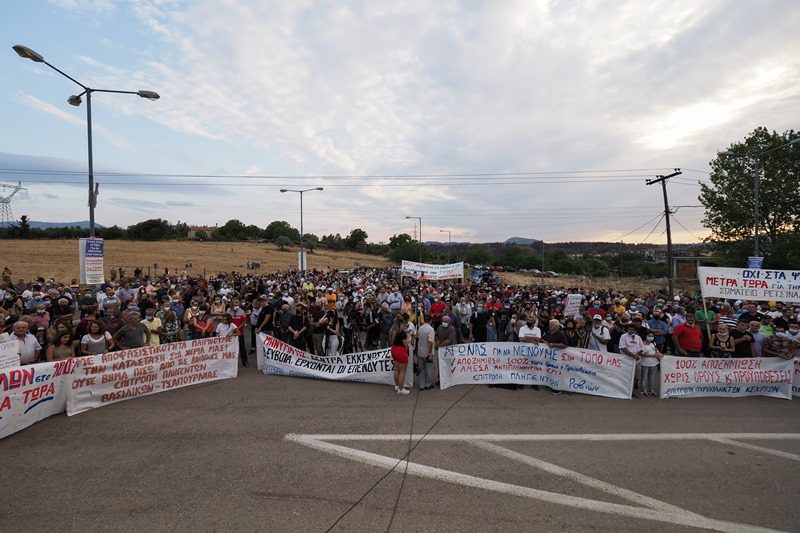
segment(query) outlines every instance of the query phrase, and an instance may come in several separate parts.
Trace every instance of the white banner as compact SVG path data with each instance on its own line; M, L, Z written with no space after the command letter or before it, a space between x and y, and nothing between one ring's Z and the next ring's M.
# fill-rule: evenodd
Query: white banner
M20 366L19 345L18 341L15 336L12 339L8 341L0 343L0 370L17 367Z
M238 372L238 339L234 337L213 337L208 338L137 348L97 355L77 358L78 365L73 374L67 404L67 414L71 416L90 409L129 399L166 391L204 382L236 377Z
M331 380L350 381L394 385L394 363L388 348L365 352L345 354L334 356L318 356L295 348L272 336L266 336L263 347L264 351L263 374L295 376ZM405 383L406 388L413 387L413 358L409 358L409 365L407 369Z
M800 396L800 357L795 357L793 361L794 361L794 375L792 389L792 396Z
M562 349L550 348L544 344L522 343L490 343L457 344L439 349L439 371L441 388L445 389L454 385L471 384L511 384L544 385L554 389L615 398L631 399L635 362L632 358L622 355L575 348Z
M401 275L411 277L418 279L423 274L427 280L440 280L462 278L464 277L464 267L462 262L441 265L429 264L403 260L401 267Z
M721 396L727 397L766 396L787 399L792 398L792 384L795 371L794 361L777 358L746 358L716 359L664 356L661 362L661 398L676 397Z
M76 366L75 359L21 366L11 369L0 370L0 439L23 429L45 418L64 411L72 372Z
M786 303L800 303L800 270L781 270L705 267L698 267L698 276L703 297L718 297L730 299L742 299L760 301L780 301Z

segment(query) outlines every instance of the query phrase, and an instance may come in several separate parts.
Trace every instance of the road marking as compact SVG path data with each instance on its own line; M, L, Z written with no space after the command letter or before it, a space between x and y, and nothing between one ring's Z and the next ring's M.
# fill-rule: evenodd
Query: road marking
M564 506L640 519L698 528L735 533L760 533L777 531L768 528L708 518L586 476L598 488L605 487L607 493L613 487L617 494L630 500L634 498L647 507L639 507L596 500L553 492L486 479L347 447L327 441L408 441L409 435L393 434L357 435L335 434L287 434L286 439L320 451L373 466L399 472L407 469L408 474L469 487L534 499ZM412 440L467 442L473 443L477 446L491 446L487 441L610 441L633 440L698 440L731 439L800 440L800 434L788 433L762 434L746 433L714 434L689 433L685 434L621 434L503 435L496 434L476 435L413 435ZM545 465L559 475L569 474L569 470L542 461L537 467ZM517 453L497 446L512 456ZM572 472L572 476L583 476L576 472ZM540 460L528 457L535 462Z
M790 460L800 461L800 455L795 454L763 446L740 442L735 441L728 438L718 437L714 437L708 439L708 440L724 444L740 447L746 449L753 450L783 458L792 459Z
M800 433L650 433L646 434L441 434L431 435L415 434L410 438L416 442L423 438L427 441L456 441L460 442L481 441L501 442L516 441L650 441L679 440L707 440L715 438L742 440L800 440ZM305 437L311 437L319 440L334 441L408 441L409 434L290 434Z
M667 503L603 481L521 453L483 441L471 441L472 445L512 460L520 462L547 472L576 482L655 510L672 513L684 513L698 517L701 516Z

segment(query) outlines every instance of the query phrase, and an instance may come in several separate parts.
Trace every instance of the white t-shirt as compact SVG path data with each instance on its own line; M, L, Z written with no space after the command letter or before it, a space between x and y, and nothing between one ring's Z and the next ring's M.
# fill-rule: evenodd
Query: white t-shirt
M521 327L519 333L519 338L521 342L525 338L541 338L541 331L539 327L535 325L531 328L528 327L527 323Z
M227 336L232 332L238 328L233 322L227 324L223 322L217 325L216 332L219 337Z
M419 329L419 338L417 356L425 358L429 355L429 348L435 341L435 331L430 323L424 323Z
M608 349L607 344L604 344L594 337L595 335L606 342L610 341L610 333L608 327L601 325L600 327L592 327L589 336L587 346L588 349L607 353Z
M659 360L656 355L656 346L652 342L648 344L643 343L643 354L640 360L641 366L649 367L653 367L659 365Z

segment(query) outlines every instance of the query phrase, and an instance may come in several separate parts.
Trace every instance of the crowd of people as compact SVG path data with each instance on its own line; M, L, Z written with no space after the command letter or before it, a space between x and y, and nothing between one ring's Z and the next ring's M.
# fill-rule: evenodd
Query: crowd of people
M437 348L467 342L532 342L559 348L576 347L623 354L637 360L638 396L655 395L660 357L666 354L694 357L779 357L787 359L800 355L799 308L779 302L753 302L701 299L699 293L686 292L672 298L653 292L637 294L619 290L507 285L490 278L438 281L423 281L401 276L396 268L345 270L270 273L222 273L208 278L175 273L157 277L117 277L100 286L82 287L74 280L68 285L52 279L14 280L6 268L0 286L0 340L18 339L22 365L211 336L237 336L241 362L246 367L261 332L319 356L390 348L397 366L414 363L419 389L433 388L437 381ZM568 294L580 294L582 301L576 313L565 316ZM408 394L398 373L395 388L399 394Z

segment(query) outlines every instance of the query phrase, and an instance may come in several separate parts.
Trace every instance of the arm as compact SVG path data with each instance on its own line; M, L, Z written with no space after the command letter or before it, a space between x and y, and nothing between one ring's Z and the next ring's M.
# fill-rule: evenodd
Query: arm
M54 350L55 346L52 344L50 344L47 349L46 352L46 361L51 363L54 359ZM38 361L38 356L37 359Z

